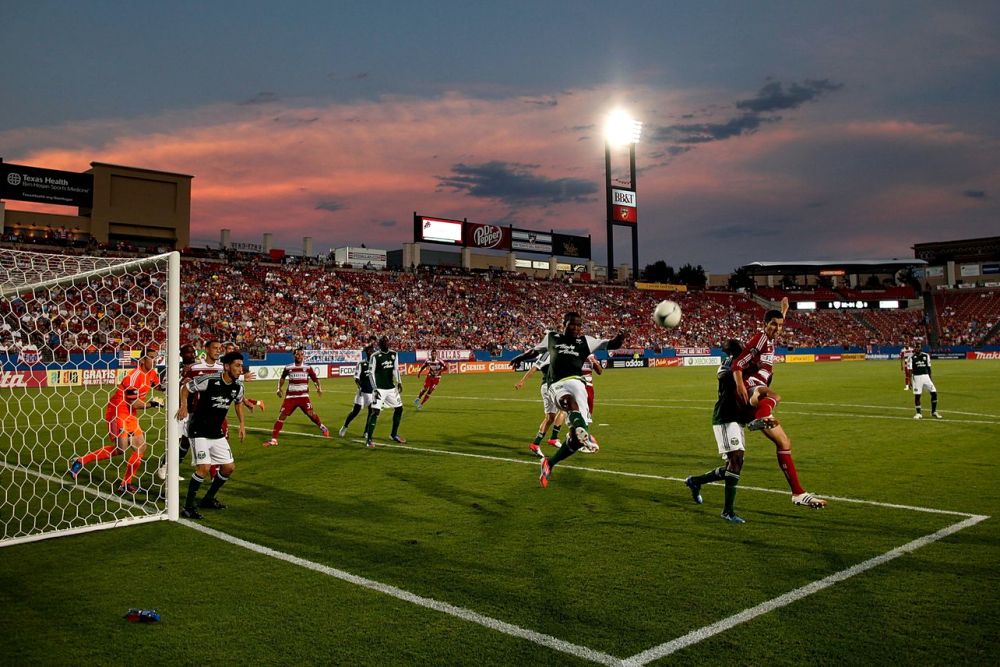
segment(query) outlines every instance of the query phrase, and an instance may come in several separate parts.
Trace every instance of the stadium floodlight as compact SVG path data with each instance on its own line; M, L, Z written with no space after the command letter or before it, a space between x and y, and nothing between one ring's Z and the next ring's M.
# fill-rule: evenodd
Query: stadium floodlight
M609 144L619 146L638 143L640 139L642 128L642 122L634 119L626 112L621 109L616 109L609 114L605 126L605 135L606 139Z

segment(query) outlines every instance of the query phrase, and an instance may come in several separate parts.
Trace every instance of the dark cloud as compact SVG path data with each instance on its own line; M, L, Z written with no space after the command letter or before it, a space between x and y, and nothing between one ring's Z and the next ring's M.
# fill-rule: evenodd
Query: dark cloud
M538 165L531 165L493 161L484 164L472 165L461 163L452 166L452 176L438 176L440 186L464 192L473 197L500 200L510 205L537 204L590 201L599 189L597 184L584 179L568 178L551 179L533 174Z
M275 102L279 100L279 98L275 92L264 92L259 92L253 97L238 103L242 105L248 105L265 104Z
M395 220L382 220L376 222L377 225L384 228L389 228L393 227L397 224Z
M706 230L703 235L710 238L729 240L759 237L771 237L779 235L780 231L772 228L754 224L744 224L746 225L735 224Z
M962 194L966 197L976 199L988 199L987 193L983 190L965 190Z
M834 83L827 79L817 80L807 80L802 83L792 83L786 87L780 82L770 82L761 88L755 97L735 102L735 107L742 112L724 122L682 123L655 128L652 140L673 144L688 145L724 140L754 133L764 124L780 122L783 118L772 113L781 110L794 109L809 101L814 101L825 94L841 88L843 84ZM691 119L695 114L685 114L680 118ZM711 115L707 108L701 111L706 115Z
M796 108L807 102L812 101L826 93L835 91L844 85L833 83L828 79L820 80L806 80L802 84L794 83L790 84L786 90L781 82L771 82L762 87L755 97L737 102L736 108L753 113L763 113Z
M529 104L546 107L554 107L558 105L558 100L553 97L544 97L542 98L522 98L522 102Z
M369 76L369 72L362 72L352 75L350 78L351 80L358 81L367 79Z
M694 144L722 140L755 132L762 123L777 122L781 118L764 118L754 112L735 117L724 123L707 123L679 124L658 128L654 134L654 140L671 142L679 144Z
M348 204L331 199L326 199L317 203L315 210L322 210L330 212L335 212L349 208Z

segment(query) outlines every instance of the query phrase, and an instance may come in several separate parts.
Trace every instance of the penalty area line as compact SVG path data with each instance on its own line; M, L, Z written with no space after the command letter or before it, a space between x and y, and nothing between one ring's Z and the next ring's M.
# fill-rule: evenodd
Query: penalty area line
M988 516L974 515L966 519L850 567L733 615L720 621L703 627L670 641L651 648L625 659L622 664L631 667L639 667L668 656L680 650L703 641L753 619L786 606L838 583L891 561L974 525L989 518Z
M523 639L548 648L586 660L605 665L621 665L621 659L601 652L493 618L465 608L415 594L400 588L379 582L311 561L255 543L247 541L182 518L179 523L209 536L253 552L298 566L364 588L422 607L446 614L516 638Z

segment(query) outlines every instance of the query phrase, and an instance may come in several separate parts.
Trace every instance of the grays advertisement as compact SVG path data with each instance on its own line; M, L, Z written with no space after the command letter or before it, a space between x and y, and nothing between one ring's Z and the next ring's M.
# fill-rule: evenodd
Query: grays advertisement
M549 255L553 255L553 242L552 235L548 233L537 232L528 230L511 229L511 246L512 250L518 250L522 251Z
M34 202L91 208L93 204L93 174L85 174L32 167L0 162L0 198Z

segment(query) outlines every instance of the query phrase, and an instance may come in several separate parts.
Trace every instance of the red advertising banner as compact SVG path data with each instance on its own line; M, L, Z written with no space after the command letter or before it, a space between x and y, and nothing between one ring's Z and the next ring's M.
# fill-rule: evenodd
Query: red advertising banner
M652 358L648 360L648 367L678 367L683 365L683 358L679 357L662 357L660 358Z
M465 247L507 250L511 250L511 230L509 226L505 226L465 222L463 232Z
M971 351L966 353L966 358L976 360L1000 360L1000 352L996 351Z

